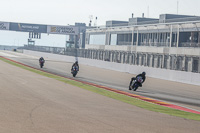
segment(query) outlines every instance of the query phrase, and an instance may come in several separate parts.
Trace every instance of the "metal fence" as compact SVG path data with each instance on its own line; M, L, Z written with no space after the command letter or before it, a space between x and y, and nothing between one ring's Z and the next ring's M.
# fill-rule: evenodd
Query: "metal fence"
M68 49L57 47L36 46L25 46L24 49L36 51L65 55L92 59L97 60L101 60L111 62L121 63L133 65L138 65L142 66L159 68L164 69L168 69L182 71L186 71L191 72L200 73L200 57L198 57L194 56L194 57L182 55L173 55L163 54L151 53L133 52L117 51L93 49Z

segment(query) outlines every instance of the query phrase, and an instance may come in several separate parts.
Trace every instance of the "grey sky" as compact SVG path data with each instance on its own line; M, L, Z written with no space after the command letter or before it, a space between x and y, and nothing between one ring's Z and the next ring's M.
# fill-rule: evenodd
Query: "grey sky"
M89 19L89 15L97 16L98 18L97 25L104 25L106 20L123 20L125 21L129 19L134 12L134 16L137 17L141 16L144 11L146 18L149 5L149 17L154 17L158 18L160 14L166 13L177 14L177 0L1 0L0 9L1 14L0 15L0 21L17 22L33 23L44 24L50 24L65 25L69 24L71 25L77 22L85 22L88 26ZM193 15L200 16L200 10L199 6L200 4L200 0L179 0L179 14Z
M93 15L93 18L98 17L97 25L105 25L106 20L119 20L128 21L128 18L130 18L133 12L135 17L141 17L143 12L147 18L148 6L149 8L149 17L158 18L160 14L168 13L173 14L177 14L177 0L0 0L0 21L13 22L31 23L40 24L65 25L69 24L72 25L76 22L82 22L88 25L89 21L89 15ZM23 32L0 31L0 45L18 45L16 46L27 44L28 34ZM199 6L200 4L200 0L179 0L179 6L178 10L179 14L192 15L200 16L200 10ZM36 45L57 46L65 47L66 36L54 35L49 35L43 34L41 39L36 41Z

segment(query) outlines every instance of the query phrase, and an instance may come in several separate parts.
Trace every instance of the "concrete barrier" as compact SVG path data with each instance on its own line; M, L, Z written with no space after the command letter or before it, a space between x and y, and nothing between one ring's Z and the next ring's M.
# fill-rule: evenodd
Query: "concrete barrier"
M133 74L137 74L142 72L144 71L146 72L148 77L150 77L162 79L166 80L175 81L183 83L191 84L200 86L200 73L195 73L182 71L178 71L165 69L156 68L140 66L126 64L110 62L99 60L90 59L84 58L80 58L81 57L78 58L79 64L82 64L97 67L106 69L113 70L121 72L125 72ZM41 57L41 56L45 58L46 59L50 59L62 61L71 62L75 62L76 58L71 56L61 55L49 53L40 52L27 50L23 50L24 54L26 54Z

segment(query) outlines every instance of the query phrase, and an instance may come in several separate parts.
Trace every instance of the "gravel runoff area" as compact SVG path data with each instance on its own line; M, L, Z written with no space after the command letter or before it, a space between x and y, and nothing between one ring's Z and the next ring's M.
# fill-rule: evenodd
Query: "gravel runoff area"
M4 62L0 61L0 104L0 129L2 133L33 133L37 132L40 133L67 133L65 132L74 133L95 133L127 133L133 132L142 133L153 133L158 132L167 133L171 132L178 133L196 133L200 131L200 121L187 120L185 119L145 110L104 96L73 86L67 84L62 82L39 75L11 65Z

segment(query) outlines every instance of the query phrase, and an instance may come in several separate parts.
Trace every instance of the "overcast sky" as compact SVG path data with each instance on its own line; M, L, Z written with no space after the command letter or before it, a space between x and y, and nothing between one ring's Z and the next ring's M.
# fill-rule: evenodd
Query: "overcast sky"
M173 14L177 14L177 0L1 0L0 9L0 21L33 23L44 24L66 25L68 24L72 25L76 22L85 22L88 26L89 20L89 16L93 14L93 18L98 17L97 25L104 25L106 20L122 20L127 21L130 17L133 12L135 17L141 17L144 12L146 17L148 16L154 18L158 18L160 14L168 13ZM199 6L200 4L200 0L179 0L178 13L180 14L193 15L200 16L200 10ZM149 14L148 11L148 6L149 8Z
M64 25L74 25L75 22L80 22L88 24L90 19L89 18L90 15L93 15L93 26L95 17L99 18L97 19L97 25L105 25L107 20L117 20L128 21L128 18L130 18L133 12L135 17L141 17L143 12L145 13L145 17L158 18L160 14L170 13L171 14L177 14L177 0L0 0L0 21L11 22L31 23L36 24ZM4 31L0 31L0 45L15 45L19 46L27 44L28 33L18 32ZM199 6L200 4L200 0L178 0L178 14L193 15L200 16L200 10ZM49 35L44 34L40 40L36 40L36 45L57 46L65 47L66 36L53 35L47 36Z

